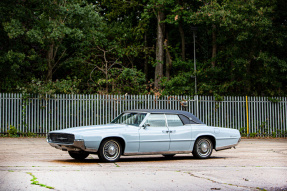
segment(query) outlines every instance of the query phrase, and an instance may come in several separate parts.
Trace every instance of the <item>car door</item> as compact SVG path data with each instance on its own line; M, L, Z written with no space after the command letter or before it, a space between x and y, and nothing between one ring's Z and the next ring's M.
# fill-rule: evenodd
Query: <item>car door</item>
M167 124L169 129L169 133L171 142L170 143L170 147L169 151L185 151L189 150L191 143L191 136L192 138L191 130L191 126L187 125L188 126L184 126L183 122L181 120L178 115L172 115L166 114Z
M164 114L150 114L147 119L145 123L145 127L143 127L139 130L140 136L140 147L139 152L153 152L168 151L169 149L170 140L168 126L167 128L165 116Z

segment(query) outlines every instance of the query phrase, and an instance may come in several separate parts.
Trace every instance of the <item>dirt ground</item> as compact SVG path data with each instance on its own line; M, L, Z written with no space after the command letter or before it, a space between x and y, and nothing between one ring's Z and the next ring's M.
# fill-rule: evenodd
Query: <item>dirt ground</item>
M160 155L148 156L122 156L120 160L116 163L101 163L96 155L90 155L85 161L78 161L71 158L68 153L56 149L50 146L44 138L0 138L0 190L47 190L52 187L56 190L147 190L265 190L287 190L287 139L243 139L236 149L231 149L217 152L213 151L212 158L205 160L198 160L193 158L192 154L188 155L177 155L171 159L167 159Z

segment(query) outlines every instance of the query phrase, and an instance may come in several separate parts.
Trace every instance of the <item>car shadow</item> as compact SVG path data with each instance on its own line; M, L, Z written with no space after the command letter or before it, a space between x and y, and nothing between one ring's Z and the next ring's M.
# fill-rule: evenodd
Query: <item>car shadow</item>
M167 162L184 160L188 160L197 161L202 160L204 159L197 159L192 156L175 156L171 158L169 158L161 156L148 156L150 157L144 156L122 156L119 161L116 162L119 164L122 162ZM90 159L89 157L83 160L72 159L58 160L52 160L51 162L61 163L80 164L100 163L104 163L94 155L92 156L97 158ZM205 160L211 160L222 159L226 159L226 157L215 157L213 156Z

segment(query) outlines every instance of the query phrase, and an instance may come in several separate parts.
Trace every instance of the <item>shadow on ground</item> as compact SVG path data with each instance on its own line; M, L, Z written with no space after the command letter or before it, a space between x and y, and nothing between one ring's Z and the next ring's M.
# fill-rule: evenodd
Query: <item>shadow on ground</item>
M192 156L176 156L172 158L160 157L129 157L121 158L118 162L117 160L117 164L119 164L122 162L158 162L171 161L190 160L196 161L199 160L203 160L201 159L196 159ZM71 164L80 164L78 163L84 164L97 163L101 163L103 162L99 159L93 159L87 158L83 160L70 159L66 160L51 160L50 162L62 163ZM226 159L226 157L212 157L208 159L203 159L206 160L211 160L222 159Z

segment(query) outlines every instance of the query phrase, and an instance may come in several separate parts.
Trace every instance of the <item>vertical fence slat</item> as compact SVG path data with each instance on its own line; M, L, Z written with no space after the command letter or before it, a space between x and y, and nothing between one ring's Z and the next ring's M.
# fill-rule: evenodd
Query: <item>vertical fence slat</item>
M8 106L7 107L8 103L7 105L8 100L7 99L8 95L6 92L5 101L5 106L6 104L5 111L6 115L5 116L6 119L4 124L5 132L7 132L8 128L7 130L8 124L8 114L7 116L8 112L8 108L7 110Z

